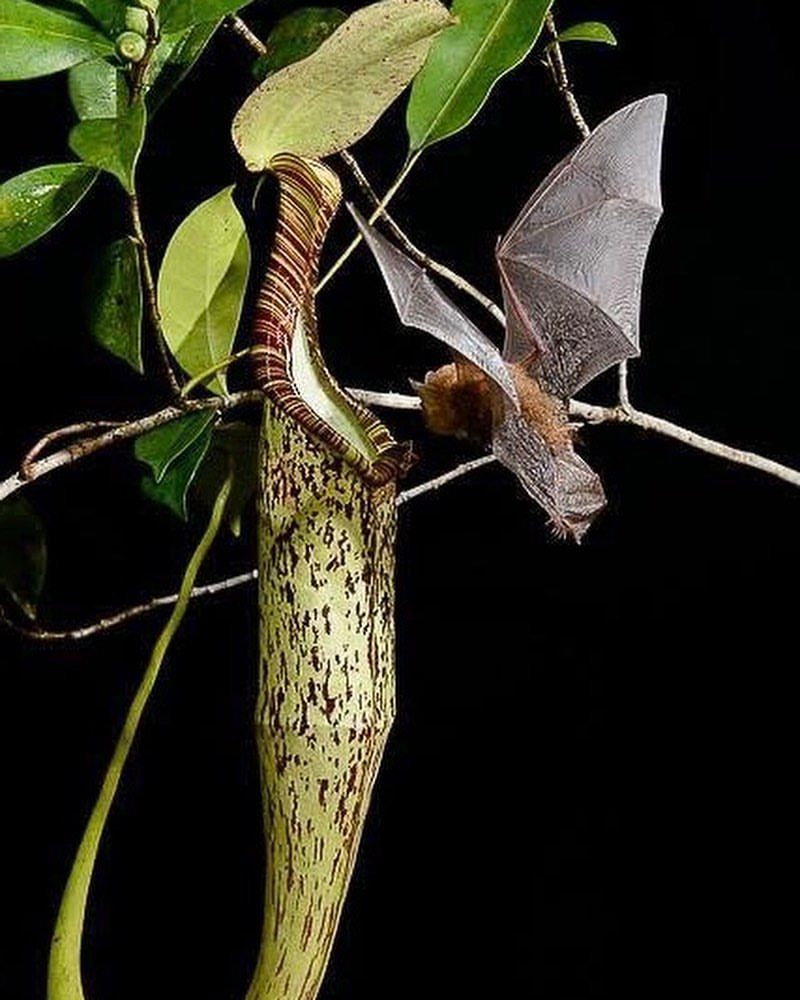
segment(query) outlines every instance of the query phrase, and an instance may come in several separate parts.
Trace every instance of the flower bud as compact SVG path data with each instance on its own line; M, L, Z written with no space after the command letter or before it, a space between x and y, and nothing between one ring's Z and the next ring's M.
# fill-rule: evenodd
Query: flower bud
M145 38L149 35L149 20L147 11L139 7L134 7L128 6L125 10L125 25L128 31L136 33Z
M116 50L119 56L126 61L133 63L139 63L144 57L147 50L147 44L144 38L136 32L130 31L124 31L116 38Z
M150 12L154 16L156 15L159 8L159 0L136 0L138 6L143 9Z

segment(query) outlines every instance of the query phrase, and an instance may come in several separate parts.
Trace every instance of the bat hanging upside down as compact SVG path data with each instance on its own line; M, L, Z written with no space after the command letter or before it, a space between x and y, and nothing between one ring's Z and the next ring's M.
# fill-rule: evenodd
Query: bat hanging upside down
M351 210L379 265L402 323L430 333L453 349L454 360L414 386L421 399L427 425L432 431L489 443L498 460L515 473L528 494L545 509L557 534L579 541L606 502L600 478L574 450L573 430L568 420L568 400L590 380L616 363L639 354L639 319L642 281L646 256L661 213L660 167L667 98L656 94L625 107L606 120L548 175L532 196L507 234L499 241L496 256L506 310L506 338L501 353L434 283L425 271Z

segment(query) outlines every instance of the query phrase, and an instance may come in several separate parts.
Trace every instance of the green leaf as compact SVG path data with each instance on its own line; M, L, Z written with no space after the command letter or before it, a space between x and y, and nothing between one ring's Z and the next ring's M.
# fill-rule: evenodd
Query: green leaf
M127 88L122 70L104 59L86 62L71 68L68 73L68 87L70 99L75 112L81 120L117 117L127 104Z
M197 25L174 34L162 36L149 61L142 85L148 109L151 115L178 86L200 56L220 23L215 21ZM123 71L106 60L94 60L71 68L68 74L70 98L79 119L116 118L128 104L128 89Z
M233 201L233 186L224 189L195 208L177 229L166 250L158 281L158 302L164 331L169 348L183 369L191 376L199 375L230 356L240 318L250 267L250 246L244 223ZM212 391L223 394L227 391L224 373L220 373L206 383Z
M197 436L195 440L172 462L161 480L157 482L153 476L147 476L142 482L142 490L148 498L169 508L179 517L185 520L187 516L187 508L186 504L188 491L205 457L211 442L212 430L209 426Z
M90 308L89 323L92 336L111 353L125 361L138 372L143 373L141 334L143 308L139 256L135 242L131 237L125 237L107 247L101 257L94 275L90 291Z
M39 167L11 178L0 186L0 258L10 256L39 239L65 217L84 196L96 178L97 172L94 168L81 163L66 163Z
M419 151L461 130L475 117L499 79L523 60L538 39L552 0L455 0L452 10L459 23L440 36L432 48L427 63L414 82L407 112L407 124L411 152Z
M347 16L343 11L332 7L307 7L295 11L282 18L271 31L265 42L267 52L253 63L253 72L257 79L262 80L269 74L306 57L316 50L327 37L346 20Z
M203 410L198 412L190 413L155 429L139 437L136 441L134 448L135 454L138 459L149 465L155 482L160 483L172 466L200 437L214 420L215 414L210 410Z
M163 32L173 32L200 23L219 19L224 15L232 13L248 4L252 0L162 0L160 8L160 20Z
M559 32L557 40L561 43L579 41L602 43L613 46L617 46L617 40L611 29L602 22L591 21L577 24Z
M97 24L103 27L108 35L113 38L125 28L125 8L128 4L123 0L71 0L71 2L83 8ZM130 0L130 5L135 6L135 0Z
M242 518L245 511L254 502L258 479L259 432L257 427L241 422L233 422L215 428L210 449L196 477L193 490L199 501L205 507L210 509L219 493L221 486L232 473L233 479L226 509L226 520L233 535L238 538L241 534Z
M238 111L233 124L233 141L250 170L265 170L275 153L288 152L310 157L325 156L349 146L363 136L404 89L423 64L435 35L452 22L448 10L437 0L381 0L352 14L312 55L277 72L259 86Z
M19 80L52 74L88 60L113 53L114 47L110 39L91 26L65 13L22 0L0 0L0 81Z
M200 56L219 25L219 21L215 20L210 22L201 23L175 34L164 35L154 51L149 64L144 83L147 105L152 114L182 81Z
M28 502L23 497L13 497L0 503L0 588L10 596L27 617L35 619L46 572L46 547L43 527L38 517Z
M136 164L143 144L146 124L146 114L144 102L139 100L125 109L124 114L114 118L94 118L79 122L70 132L69 143L71 148L83 161L113 174L128 193L134 193L134 176Z

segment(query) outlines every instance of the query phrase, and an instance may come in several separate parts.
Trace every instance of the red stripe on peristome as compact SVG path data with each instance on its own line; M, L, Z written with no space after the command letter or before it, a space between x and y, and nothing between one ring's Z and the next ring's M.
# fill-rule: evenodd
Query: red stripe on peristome
M278 222L266 276L256 302L253 329L254 344L264 349L256 353L255 370L256 380L270 398L310 433L338 453L370 483L382 485L402 475L410 463L410 449L396 443L382 423L367 409L344 393L327 371L316 339L315 289L322 246L341 199L341 188L336 174L324 164L289 154L281 154L273 159L272 168L280 183ZM292 339L298 316L305 315L312 360L333 391L356 415L379 456L371 463L343 437L312 411L296 391L290 365Z

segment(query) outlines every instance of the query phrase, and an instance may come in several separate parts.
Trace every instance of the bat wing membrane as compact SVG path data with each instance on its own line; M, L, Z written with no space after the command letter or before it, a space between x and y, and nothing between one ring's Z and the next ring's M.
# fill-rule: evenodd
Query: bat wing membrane
M493 436L493 451L498 460L516 475L524 489L548 514L557 533L571 537L579 543L594 519L605 506L605 495L600 479L587 463L570 448L553 451L536 431L518 415L509 412L496 427Z
M534 193L498 247L497 256L507 312L507 335L503 355L508 361L522 361L537 351L540 381L553 393L568 398L604 368L639 353L639 315L644 264L661 213L660 168L666 97L656 94L622 109L600 125L574 152L558 165ZM565 355L575 356L566 365Z
M516 408L519 403L515 385L499 350L435 284L425 270L364 221L353 207L349 206L363 236L377 261L401 321L408 326L428 332L475 365L496 383Z

